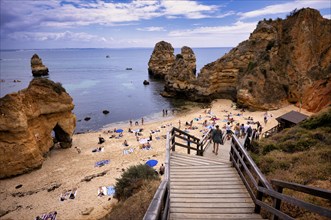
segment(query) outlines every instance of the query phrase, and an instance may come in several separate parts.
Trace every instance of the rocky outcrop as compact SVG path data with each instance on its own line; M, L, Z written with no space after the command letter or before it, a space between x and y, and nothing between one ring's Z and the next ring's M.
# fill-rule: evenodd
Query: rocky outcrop
M196 59L195 55L193 51L190 47L185 46L181 48L181 54L183 58L186 63L187 67L194 75L195 77L196 71Z
M197 78L181 81L185 87L174 84L174 79L170 78L166 82L165 91L171 91L171 96L188 98L197 101L209 101L215 98L230 98L240 105L255 109L275 109L289 103L296 103L302 98L304 107L316 111L324 105L319 102L307 103L313 93L323 96L320 100L329 100L325 93L319 91L321 85L330 85L331 67L331 21L323 18L317 10L307 8L292 12L286 19L268 20L260 21L248 40L241 43L227 54L202 68Z
M41 76L48 75L49 70L48 69L44 64L43 66L42 59L36 54L34 54L31 59L31 68L33 76L37 77Z
M164 79L164 78L172 67L175 61L174 50L174 49L170 43L163 41L156 43L148 64L148 69L149 75L154 76L152 77L157 78Z
M28 172L36 168L41 167L46 155L56 142L59 147L66 148L71 147L72 141L72 137L76 124L76 117L72 112L74 105L70 96L60 84L44 78L37 78L32 80L27 88L16 93L9 94L0 99L0 178L9 177Z

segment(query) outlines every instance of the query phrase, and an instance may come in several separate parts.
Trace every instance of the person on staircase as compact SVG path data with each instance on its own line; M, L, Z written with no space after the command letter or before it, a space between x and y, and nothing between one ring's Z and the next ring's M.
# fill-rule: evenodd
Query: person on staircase
M223 138L223 134L221 130L219 129L219 125L216 125L216 130L215 128L212 132L213 148L213 154L214 152L217 156L218 154L219 144L223 145L224 143Z

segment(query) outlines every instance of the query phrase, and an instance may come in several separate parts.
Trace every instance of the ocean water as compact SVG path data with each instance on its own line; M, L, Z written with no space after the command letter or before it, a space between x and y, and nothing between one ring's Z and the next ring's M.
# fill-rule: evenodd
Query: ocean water
M60 82L73 99L75 105L74 112L77 117L77 123L76 132L83 132L91 130L98 130L110 124L117 123L127 123L129 119L138 120L144 116L145 121L157 119L162 116L162 109L175 109L179 111L196 104L188 101L165 98L159 95L163 89L164 85L162 81L149 78L148 71L148 62L154 48L131 48L129 49L56 49L34 50L4 50L0 51L0 89L0 98L9 93L16 92L27 87L29 83L33 78L30 66L30 60L33 54L37 53L44 63L49 69L49 74L48 78L56 82ZM219 58L232 48L193 48L197 59L197 73L205 65ZM150 81L150 85L142 85L145 79ZM101 112L107 109L110 113L105 115ZM91 120L85 122L84 117L91 117ZM175 53L180 53L180 49L175 49ZM126 68L132 68L132 70L126 70ZM18 79L21 82L13 82Z

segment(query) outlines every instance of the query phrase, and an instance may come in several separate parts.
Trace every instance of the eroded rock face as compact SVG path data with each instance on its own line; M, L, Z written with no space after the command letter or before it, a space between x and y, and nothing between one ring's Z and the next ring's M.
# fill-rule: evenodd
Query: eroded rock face
M42 59L36 54L34 54L31 59L31 68L33 76L37 76L35 77L41 76L48 75L49 70L48 69L44 64L43 66Z
M76 117L72 112L74 105L70 96L60 84L43 78L36 78L31 81L27 89L22 90L16 93L9 94L0 99L0 178L9 177L28 172L41 166L45 158L44 157L54 145L52 134L52 130L56 140L60 142L60 147L65 148L71 147L73 133L76 126Z
M185 97L197 101L209 101L215 98L230 98L240 105L255 109L277 109L285 104L299 102L302 96L303 105L310 110L317 111L322 108L321 102L313 102L307 103L313 93L322 96L317 99L328 100L325 89L319 93L322 84L329 85L331 76L331 31L331 20L323 18L317 10L306 8L293 13L286 19L268 20L260 21L248 40L241 43L227 54L202 68L197 78L185 81L187 88L194 88L187 91L177 88L175 84L166 82L166 90L172 91L171 96ZM324 82L319 84L316 82Z
M157 78L164 79L164 78L172 67L175 61L174 50L174 49L170 43L163 41L156 43L148 64L148 70L149 74L155 78Z

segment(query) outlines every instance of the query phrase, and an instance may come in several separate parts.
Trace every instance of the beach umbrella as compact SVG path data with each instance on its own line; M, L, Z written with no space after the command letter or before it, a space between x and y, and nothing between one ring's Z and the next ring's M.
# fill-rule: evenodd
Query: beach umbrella
M145 163L145 164L151 167L153 167L157 165L158 161L156 160L150 160Z
M118 129L117 128L116 133L120 133L123 132L123 129Z

